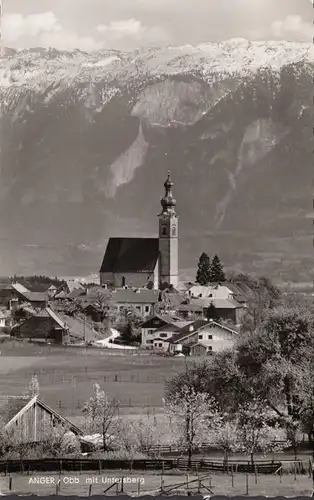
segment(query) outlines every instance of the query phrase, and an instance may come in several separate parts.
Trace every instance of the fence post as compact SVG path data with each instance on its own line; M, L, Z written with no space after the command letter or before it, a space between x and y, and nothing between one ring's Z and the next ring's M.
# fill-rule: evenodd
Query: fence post
M234 473L233 464L231 464L231 482L233 488L234 486Z
M161 482L160 489L162 493L164 489L164 483L163 474L162 472L161 478Z
M294 464L294 479L296 482L297 478L297 467L295 462Z
M255 465L255 484L259 483L258 482L258 471L256 463Z
M124 485L123 481L124 479L122 475L121 482L121 490L120 490L122 494L124 491Z
M249 477L247 471L246 474L246 495L249 495Z
M12 484L13 480L12 476L10 476L9 481L9 491L13 490L12 489Z
M89 489L88 496L91 496L92 489L92 485L93 484L89 485Z

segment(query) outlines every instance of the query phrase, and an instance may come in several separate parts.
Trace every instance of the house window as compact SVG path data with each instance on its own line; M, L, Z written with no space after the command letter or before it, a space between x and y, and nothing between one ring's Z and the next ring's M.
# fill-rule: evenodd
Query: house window
M166 333L161 333L160 336L162 338L167 338L168 336L168 334Z
M211 340L213 338L212 335L213 334L208 334L208 340Z
M141 310L141 306L135 306L136 310L140 311Z
M159 347L162 347L164 345L161 343L159 343Z
M151 330L148 330L148 334L153 334L154 330L153 329L149 329Z
M213 350L212 346L208 346L208 351L212 351Z
M150 310L150 306L147 306L146 304L145 308L145 312L148 313Z
M199 334L198 339L201 340L203 339L203 335L201 334Z
M147 339L146 342L148 344L152 344L153 342L153 340L151 339Z

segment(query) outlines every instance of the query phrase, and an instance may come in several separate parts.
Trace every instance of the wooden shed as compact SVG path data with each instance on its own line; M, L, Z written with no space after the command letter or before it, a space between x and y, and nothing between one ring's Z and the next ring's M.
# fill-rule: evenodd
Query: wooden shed
M0 396L0 417L3 421L7 430L14 428L18 430L21 440L25 443L34 443L44 441L45 437L46 425L50 423L64 424L75 436L82 436L83 432L77 427L46 404L37 396L32 398L21 396Z

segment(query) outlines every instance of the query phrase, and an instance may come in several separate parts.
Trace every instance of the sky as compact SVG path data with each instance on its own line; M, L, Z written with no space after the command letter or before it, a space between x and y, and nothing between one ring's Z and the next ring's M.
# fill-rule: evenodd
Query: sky
M304 42L313 42L313 21L314 17L313 0L2 0L2 17L1 22L2 44L9 47L24 48L40 46L68 50L77 49L88 51L104 49L133 50L138 47L149 45L182 45L224 40L241 37L250 40L290 40Z

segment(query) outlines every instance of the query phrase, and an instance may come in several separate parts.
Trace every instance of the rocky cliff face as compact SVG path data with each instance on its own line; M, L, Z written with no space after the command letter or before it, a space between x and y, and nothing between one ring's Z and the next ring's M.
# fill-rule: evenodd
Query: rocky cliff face
M193 268L201 251L219 254L228 266L264 273L283 279L309 279L312 259L312 203L313 151L312 81L314 49L312 45L288 43L249 43L244 40L233 40L220 44L207 44L197 47L177 47L142 49L135 53L105 52L90 54L40 49L3 52L0 62L0 233L1 242L0 273L88 274L97 271L109 235L153 235L157 230L157 216L166 171L171 168L180 219L180 265L183 270ZM301 260L302 266L292 264Z

